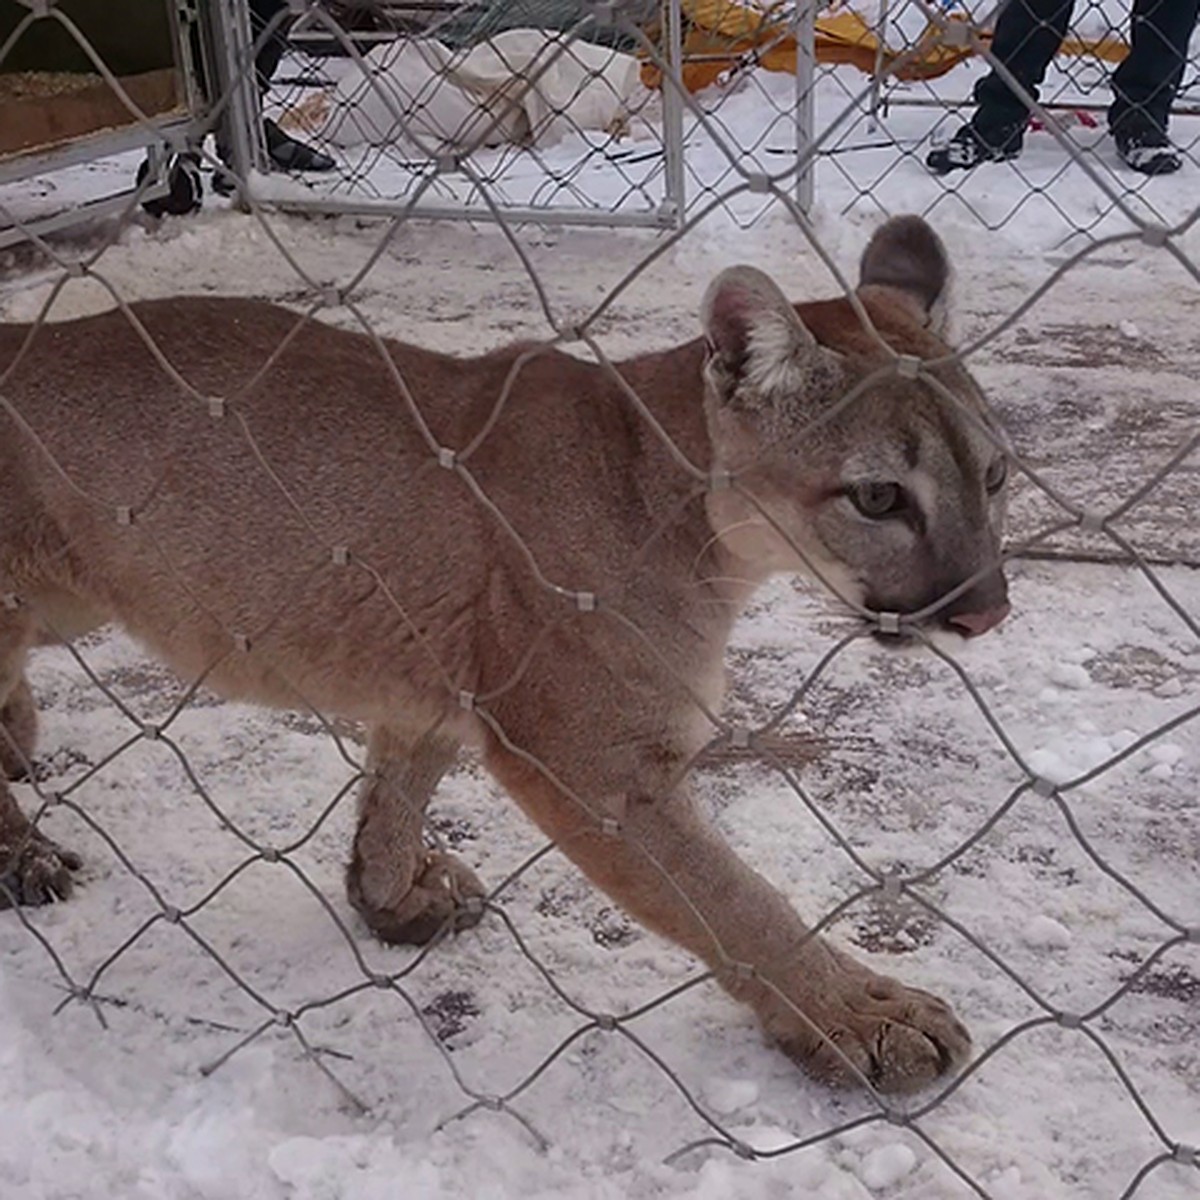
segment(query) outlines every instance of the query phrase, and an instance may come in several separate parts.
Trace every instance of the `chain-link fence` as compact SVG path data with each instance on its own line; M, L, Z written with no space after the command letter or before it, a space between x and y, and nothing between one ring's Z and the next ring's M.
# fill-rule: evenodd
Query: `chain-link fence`
M87 240L60 240L0 194L0 215L26 244L0 295L0 729L0 895L0 1055L5 1063L0 1178L13 1195L298 1196L440 1195L1189 1196L1197 1187L1198 618L1195 163L1138 194L1056 125L1050 137L1076 192L1031 218L1029 200L1006 218L1023 255L960 207L929 205L958 266L958 349L942 341L942 267L921 225L893 224L853 271L875 223L829 203L821 182L849 122L897 97L864 72L842 115L798 102L794 75L765 69L797 17L742 53L687 41L704 12L673 5L655 27L621 4L566 15L514 78L634 51L641 95L620 119L682 134L674 184L663 137L654 188L617 155L618 129L585 138L602 190L519 191L513 173L554 176L526 95L521 137L492 146L483 130L515 118L512 93L459 117L466 144L436 147L391 96L385 137L357 165L275 95L338 58L342 67L438 41L457 72L496 8L429 5L216 8L199 126L177 147L239 203L146 230L132 220L155 175ZM25 7L0 63L47 21L89 48L68 2ZM670 229L548 231L530 218L614 211ZM334 198L368 188L377 221L329 223L276 212L278 203L355 214ZM163 132L112 69L100 74L151 145ZM486 229L417 221L433 202L487 212ZM729 259L762 262L800 305L801 325L764 277L741 268L703 289ZM1011 618L990 539L1006 502ZM351 120L370 100L351 90L321 117ZM715 166L687 180L688 154L701 136ZM873 209L899 210L882 178L861 191ZM984 163L951 196L1016 168ZM176 673L99 623L114 617ZM952 49L976 40L928 8ZM707 90L692 91L688 69L718 70ZM1104 224L1074 219L1097 195ZM816 161L815 208L800 203ZM293 50L273 40L293 16Z
M310 7L298 18L288 40L307 49L267 94L268 113L292 132L303 132L330 161L331 171L258 184L259 197L319 211L368 211L405 205L440 216L486 215L488 205L473 178L479 172L489 198L512 215L567 222L670 224L718 199L741 224L753 224L770 205L759 198L724 194L742 177L728 165L733 150L745 174L790 177L805 209L816 194L831 210L871 212L964 210L986 229L997 230L1031 207L1084 236L1103 231L1105 220L1131 204L1157 222L1181 217L1119 159L1107 134L1111 107L1148 69L1156 122L1168 119L1176 153L1193 163L1200 126L1196 105L1198 51L1188 45L1191 9L1177 5L1179 29L1147 36L1130 70L1130 32L1144 14L1114 2L1067 5L1041 0L1009 6L1007 64L1029 100L1044 67L1046 75L1021 153L986 180L929 172L924 161L969 117L972 91L988 73L997 6L885 2L874 8L746 5L728 0L681 0L680 4L591 6L566 0L529 0L523 5ZM679 91L663 87L656 54L669 74L678 65ZM288 17L260 21L260 47ZM1182 56L1180 78L1168 80L1172 47Z
M1122 95L1114 80L1139 88L1129 69L1131 32L1152 6L1108 3L1044 4L947 5L952 41L947 46L931 21L928 5L883 3L873 30L897 66L889 77L878 71L874 100L847 126L830 163L838 173L837 191L856 193L846 204L878 205L880 196L899 199L903 184L935 147L946 143L963 122L995 110L991 50L999 12L1006 12L1005 63L996 74L1013 69L1017 78L1005 80L1041 99L1024 134L1024 150L989 173L986 188L976 179L953 173L930 181L918 198L926 214L960 207L987 229L1000 229L1030 206L1049 221L1071 227L1077 236L1103 232L1106 220L1132 205L1147 219L1171 223L1184 214L1181 208L1162 207L1148 176L1127 168L1108 132ZM1200 45L1194 40L1194 14L1185 3L1172 10L1183 26L1170 32L1180 53L1181 77L1170 87L1172 45L1168 37L1146 34L1134 63L1138 72L1147 72L1156 121L1166 122L1178 155L1195 164L1200 143L1197 101L1200 97ZM973 107L982 95L986 109Z

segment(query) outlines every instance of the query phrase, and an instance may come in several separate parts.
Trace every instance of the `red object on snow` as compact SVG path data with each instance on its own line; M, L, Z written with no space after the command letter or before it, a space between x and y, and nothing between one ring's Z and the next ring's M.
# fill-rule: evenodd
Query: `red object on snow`
M1068 127L1074 124L1078 124L1086 128L1097 128L1099 123L1094 113L1090 111L1074 109L1060 114L1059 118L1062 124ZM1035 132L1045 130L1045 123L1036 117L1031 117L1029 123L1029 130Z

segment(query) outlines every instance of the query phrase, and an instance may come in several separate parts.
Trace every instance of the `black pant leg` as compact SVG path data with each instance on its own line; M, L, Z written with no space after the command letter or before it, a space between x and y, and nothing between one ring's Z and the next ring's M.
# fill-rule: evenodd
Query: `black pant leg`
M1167 127L1170 108L1182 82L1190 39L1200 11L1200 0L1135 0L1131 21L1131 52L1114 73L1112 80L1114 99L1109 111L1109 125L1114 129L1123 122L1150 123L1163 131Z
M264 33L274 16L287 8L286 0L249 0L251 35L256 46L255 67L258 84L261 90L265 92L286 48L285 35L291 19L286 19L278 24L264 39Z
M1062 42L1073 12L1074 0L1009 0L997 19L991 50L1035 100L1049 65ZM981 130L1024 122L1028 114L1027 105L1010 90L1006 83L994 70L976 85L973 96L978 107L971 123Z

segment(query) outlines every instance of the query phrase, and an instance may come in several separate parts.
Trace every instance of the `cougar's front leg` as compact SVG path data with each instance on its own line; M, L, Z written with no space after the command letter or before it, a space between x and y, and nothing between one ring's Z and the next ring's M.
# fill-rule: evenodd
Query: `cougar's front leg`
M463 911L463 901L484 895L484 888L472 871L455 856L426 848L423 838L424 811L441 778L455 763L459 747L457 740L435 731L414 738L382 726L371 731L368 750L368 773L360 792L358 821L347 879L348 898L377 936L389 943L425 944L441 931L466 928L479 918Z
M817 1078L833 1082L864 1081L884 1092L916 1089L963 1060L970 1050L969 1035L943 1000L875 972L810 933L780 892L740 860L714 830L701 820L686 794L674 792L590 798L616 822L607 831L531 764L498 746L491 747L487 765L520 804L577 865L636 918L704 959L728 992L752 1006L773 1038Z
M80 858L43 835L22 813L5 780L24 776L29 772L36 736L36 714L33 699L23 675L25 657L33 636L32 621L20 610L0 609L0 908L21 905L36 905L67 897L71 889L71 873L82 865Z

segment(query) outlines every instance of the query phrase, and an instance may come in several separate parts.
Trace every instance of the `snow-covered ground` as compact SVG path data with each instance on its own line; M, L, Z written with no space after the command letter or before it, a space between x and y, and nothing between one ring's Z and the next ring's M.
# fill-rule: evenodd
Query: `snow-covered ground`
M881 968L948 995L973 1030L980 1065L939 1104L937 1090L915 1098L911 1126L884 1123L869 1099L823 1091L762 1042L751 1018L707 982L686 989L628 1024L638 1041L594 1029L562 996L592 1012L628 1013L698 976L696 963L630 923L555 854L528 865L500 897L505 912L424 957L373 943L342 900L340 878L353 817L348 799L319 821L352 769L315 723L196 697L171 729L193 772L234 824L279 846L308 837L285 865L256 862L204 804L168 745L144 740L105 762L133 730L67 651L40 651L31 676L44 710L43 787L72 793L96 827L59 808L46 828L86 856L79 890L69 903L0 920L0 1196L17 1200L380 1200L395 1197L901 1200L1115 1198L1130 1193L1153 1200L1196 1196L1200 1168L1169 1159L1171 1143L1200 1143L1200 952L1171 926L1200 929L1200 532L1200 468L1193 453L1118 526L1152 561L1151 572L1086 560L1117 552L1097 534L1060 544L1062 557L1013 564L1014 616L994 634L953 651L976 691L934 653L853 644L823 672L773 744L798 783L761 762L723 760L701 770L698 790L733 843L815 920L867 882L814 816L815 808L866 861L911 873L953 856L919 893L954 925L914 901L856 900L830 931ZM1194 436L1200 416L1200 285L1166 250L1109 246L1076 266L972 360L1025 461L1089 509L1112 507ZM1054 273L1086 227L1129 228L1087 174L1041 133L1021 160L945 186L890 149L840 155L821 164L815 225L824 247L849 271L880 210L928 209L958 263L956 331L965 343L993 329ZM409 224L396 231L354 295L378 332L456 352L548 332L535 285L505 236L488 226ZM732 260L761 264L796 298L831 293L834 281L777 204L746 231L749 209L719 210L630 279L596 329L610 356L692 337L703 284ZM195 218L123 230L97 267L126 299L199 291L302 300L305 286L258 219L214 205ZM784 704L848 624L812 589L780 580L757 600L735 635L730 710L756 723ZM525 227L516 235L558 319L588 314L660 246L660 234ZM478 768L464 764L437 805L436 828L493 885L523 866L542 841ZM269 229L318 285L345 285L380 246L381 224L270 216ZM143 720L162 719L181 687L115 632L78 648L93 672ZM25 321L39 312L54 273L12 270L0 289L0 318ZM765 92L782 97L791 81L754 78L722 104L722 120L749 145ZM1200 168L1190 162L1179 176L1146 183L1140 194L1172 222L1194 211ZM1057 802L1029 789L1005 806L1024 776L984 711L1036 775L1061 783L1119 759ZM1015 482L1014 535L1029 534L1050 510L1024 477ZM97 283L71 279L59 297L56 318L108 303ZM128 177L123 160L50 185L69 196ZM297 1027L332 1080L305 1057L291 1028L261 1028L275 1009L304 1010ZM93 983L97 1006L70 1002L49 946L75 984ZM712 1142L714 1126L769 1157L747 1162ZM923 136L934 115L900 110L894 136ZM364 986L365 973L395 973L415 963L398 993ZM169 924L145 880L181 911L208 899L182 926ZM469 1092L511 1098L510 1110L469 1112ZM696 171L716 184L723 157L699 145ZM1082 1029L1048 1023L1044 1008L1089 1016ZM1200 230L1178 244L1200 263Z

